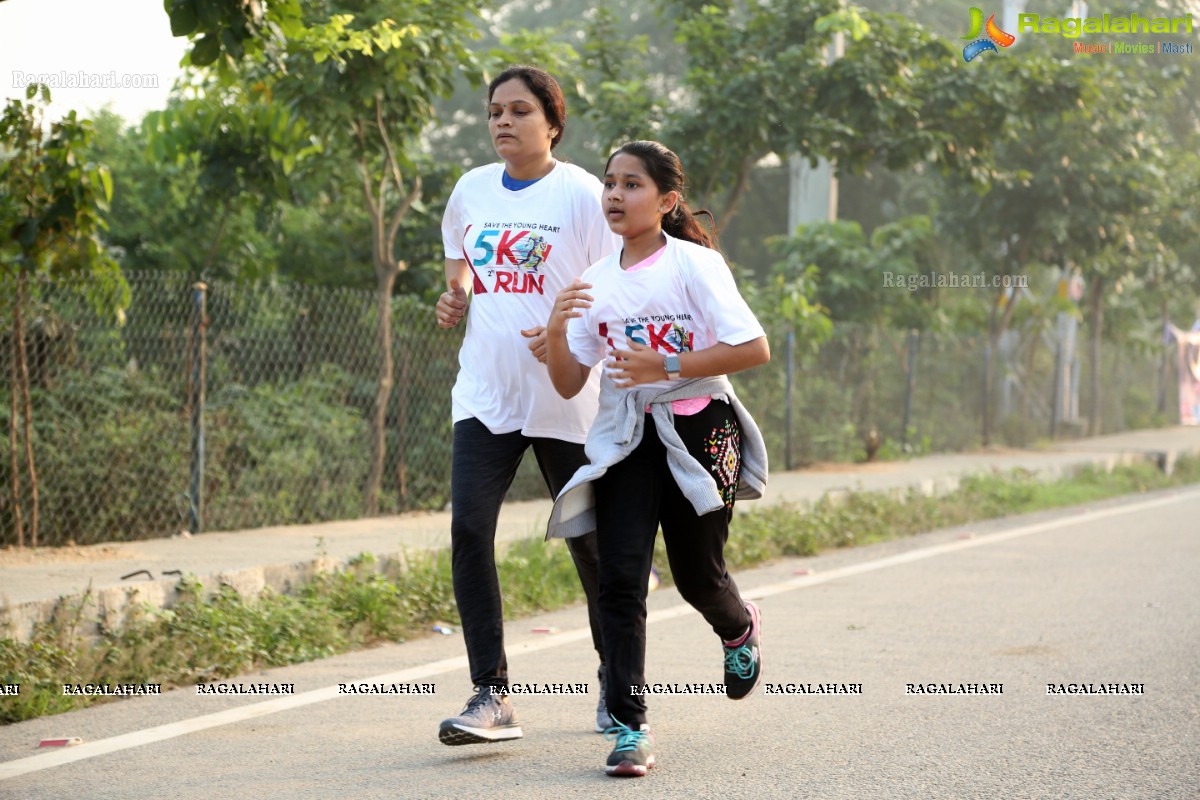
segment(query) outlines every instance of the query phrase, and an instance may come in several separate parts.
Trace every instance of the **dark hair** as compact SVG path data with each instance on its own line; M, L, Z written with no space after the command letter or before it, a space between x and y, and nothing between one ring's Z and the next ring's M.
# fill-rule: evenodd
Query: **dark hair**
M567 118L566 103L561 87L554 77L542 69L528 65L514 65L505 69L490 82L487 95L489 104L497 87L513 78L520 79L529 90L538 100L550 125L557 129L557 134L551 139L551 149L557 146L564 135Z
M679 198L674 208L662 218L662 228L668 235L717 250L715 217L707 210L691 211L683 198L686 179L679 157L667 147L656 141L638 140L624 143L609 157L608 164L619 154L625 153L640 159L648 175L662 194L672 191L678 192ZM708 216L712 229L711 233L700 225L695 216L700 214Z

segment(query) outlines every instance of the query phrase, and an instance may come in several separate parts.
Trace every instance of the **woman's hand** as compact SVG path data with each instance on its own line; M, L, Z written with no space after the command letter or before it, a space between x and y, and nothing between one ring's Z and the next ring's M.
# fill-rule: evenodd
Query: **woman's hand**
M616 386L623 388L630 388L637 385L667 380L668 376L665 370L665 357L647 346L629 339L629 350L613 349L610 354L611 358L605 364L605 368Z
M538 326L528 330L520 330L523 337L533 340L528 343L528 348L536 359L541 363L547 363L547 343L546 328L543 326Z
M465 315L467 307L467 299L465 291L456 279L450 279L450 289L440 296L436 306L436 314L439 327L444 328L450 328L458 325Z

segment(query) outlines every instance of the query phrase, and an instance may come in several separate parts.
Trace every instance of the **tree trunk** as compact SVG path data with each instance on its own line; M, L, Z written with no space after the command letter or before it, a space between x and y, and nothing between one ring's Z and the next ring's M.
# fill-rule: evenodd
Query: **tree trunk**
M1104 278L1098 275L1092 283L1092 293L1089 303L1089 343L1090 389L1088 420L1088 434L1093 437L1101 434L1101 340L1103 317L1103 304Z
M750 184L749 178L755 162L747 158L742 164L733 185L728 192L719 216L714 217L716 223L719 230L725 230L740 208L740 204L748 189Z
M370 443L369 470L364 500L364 514L371 517L378 514L386 451L386 416L393 384L393 362L391 320L392 302L392 292L396 278L396 272L377 269L377 320L376 339L379 358L377 377L377 389L371 414L369 431Z
M228 218L231 212L231 200L226 200L223 206L223 211L219 221L218 229L209 249L202 271L201 278L208 281L208 272L212 266L219 249L225 230Z
M367 131L371 124L362 118L353 124L362 150L359 160L359 166L365 202L371 220L373 239L372 248L376 278L378 314L376 336L379 354L379 364L377 390L370 421L370 462L364 501L364 513L369 516L378 515L386 452L386 427L387 411L393 386L394 365L391 322L392 294L397 277L408 265L394 256L395 240L402 221L423 190L420 175L414 176L407 191L387 130L383 115L381 94L376 94L374 127L384 146L383 178L373 187L372 172L368 165ZM389 182L402 199L393 212L388 213Z
M867 331L861 365L862 397L861 414L857 427L858 438L861 442L869 431L875 428L875 379L873 357L879 346L878 339L878 330L873 324Z

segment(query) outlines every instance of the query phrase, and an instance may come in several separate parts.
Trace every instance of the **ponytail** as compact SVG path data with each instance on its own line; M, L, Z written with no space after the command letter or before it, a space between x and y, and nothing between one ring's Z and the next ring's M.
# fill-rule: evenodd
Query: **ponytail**
M715 218L709 210L705 209L692 212L681 198L670 212L662 218L662 229L669 235L675 238L685 240L715 250L720 250L717 242ZM711 232L701 225L697 219L699 215L707 216Z

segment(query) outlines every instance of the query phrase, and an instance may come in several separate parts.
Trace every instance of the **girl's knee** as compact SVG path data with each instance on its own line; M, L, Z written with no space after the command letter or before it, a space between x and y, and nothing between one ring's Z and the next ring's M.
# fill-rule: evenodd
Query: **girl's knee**
M686 601L690 604L695 605L708 599L721 592L726 584L722 576L705 575L701 576L690 576L673 574L675 585L681 596Z

